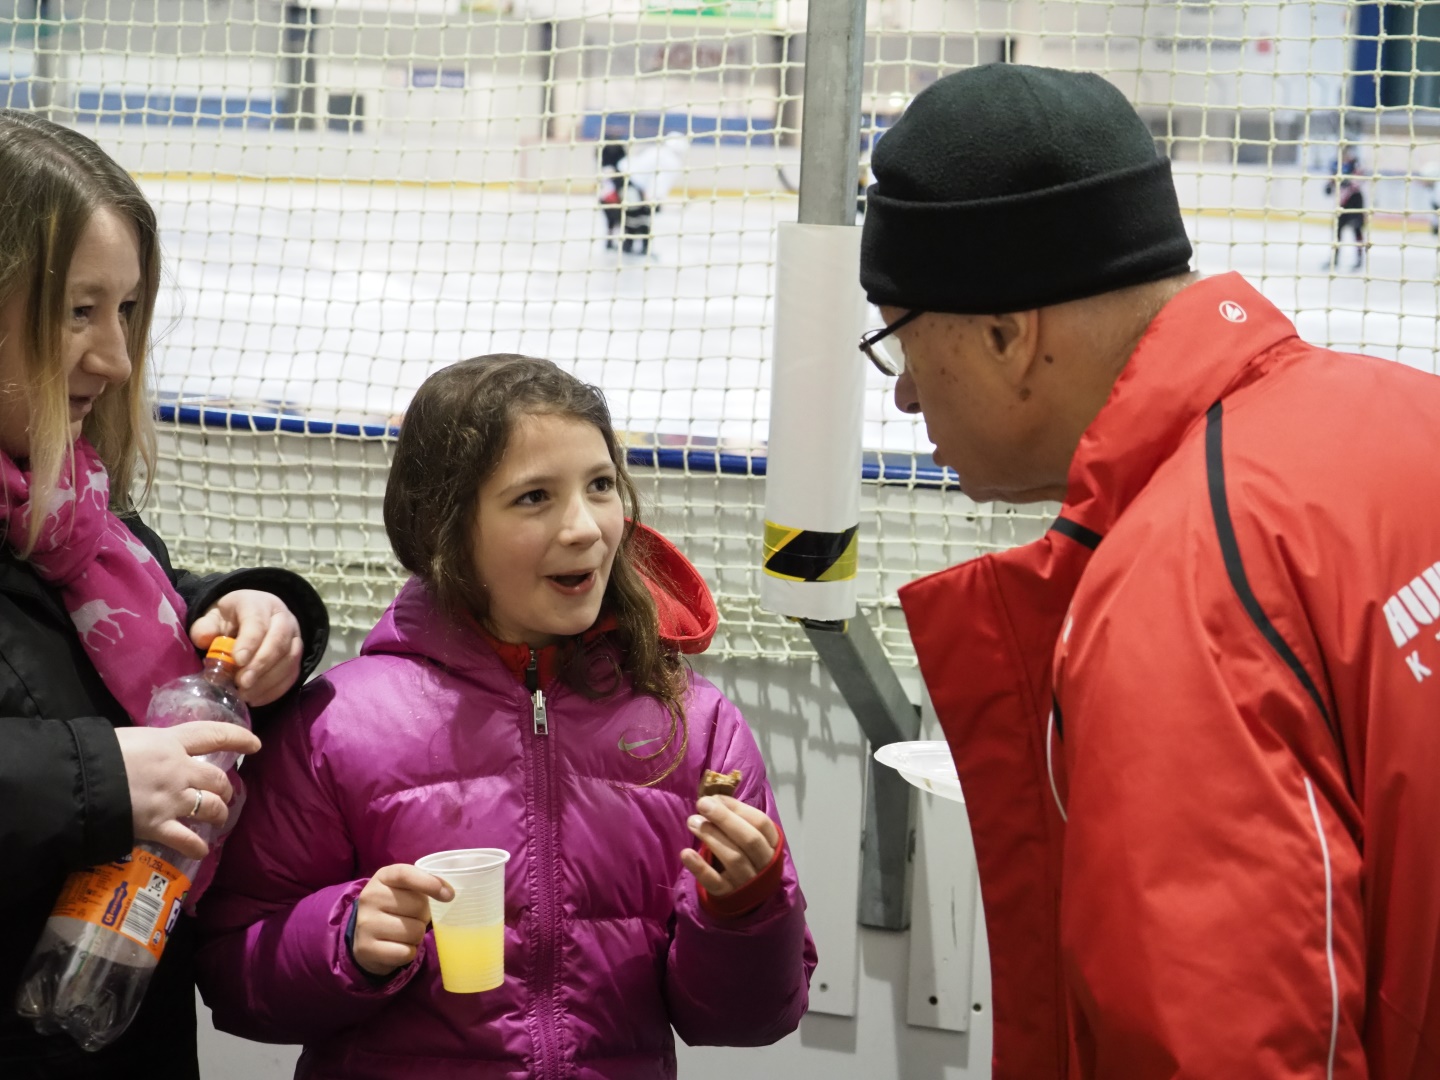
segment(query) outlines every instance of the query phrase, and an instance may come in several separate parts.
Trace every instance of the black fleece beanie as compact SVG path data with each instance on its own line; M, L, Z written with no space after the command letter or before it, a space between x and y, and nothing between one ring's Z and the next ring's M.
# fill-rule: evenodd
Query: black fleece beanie
M989 64L946 76L919 94L875 147L862 243L861 282L872 303L936 312L995 314L1066 302L1186 272L1191 254L1167 159L1158 157L1150 131L1120 91L1098 75L1011 64Z

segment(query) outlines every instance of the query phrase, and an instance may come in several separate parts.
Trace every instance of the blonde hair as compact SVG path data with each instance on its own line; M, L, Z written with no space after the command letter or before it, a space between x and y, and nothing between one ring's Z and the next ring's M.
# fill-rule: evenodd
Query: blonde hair
M112 510L133 510L132 489L140 462L144 462L147 490L155 459L155 433L145 371L150 329L159 284L160 256L154 212L131 176L89 138L26 112L0 109L0 175L7 179L0 197L0 305L23 296L19 347L24 360L24 392L29 408L29 464L32 502L42 506L56 486L62 469L73 469L67 382L64 371L63 333L68 307L67 284L73 255L96 210L109 210L131 224L137 236L141 281L138 302L128 322L127 344L132 374L125 384L99 397L81 430L95 447L109 474ZM43 515L33 515L21 556L34 548Z

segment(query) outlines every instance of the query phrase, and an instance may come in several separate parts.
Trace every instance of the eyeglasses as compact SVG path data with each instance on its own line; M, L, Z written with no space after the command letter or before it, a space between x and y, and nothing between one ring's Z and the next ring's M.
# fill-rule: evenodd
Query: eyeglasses
M912 309L894 322L866 333L860 340L858 348L874 366L886 376L897 377L905 371L905 360L903 351L898 340L891 336L897 331L923 314L922 310Z

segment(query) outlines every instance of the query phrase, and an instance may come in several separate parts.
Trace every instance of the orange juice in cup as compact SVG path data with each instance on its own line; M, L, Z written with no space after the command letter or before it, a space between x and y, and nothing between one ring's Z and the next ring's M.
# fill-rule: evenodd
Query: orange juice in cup
M450 903L430 900L431 918L443 987L453 993L475 993L497 988L504 982L504 870L510 854L502 849L477 848L439 852L418 860L416 866L448 882L456 894Z

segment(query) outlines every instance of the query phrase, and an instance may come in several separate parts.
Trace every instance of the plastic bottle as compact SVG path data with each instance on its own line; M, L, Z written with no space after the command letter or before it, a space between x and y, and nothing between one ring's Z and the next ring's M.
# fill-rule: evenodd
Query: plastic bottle
M97 1051L121 1036L136 1015L200 863L160 844L142 841L122 860L70 874L29 962L17 996L16 1007L42 1033L68 1032L83 1049ZM201 673L173 680L155 691L147 711L145 727L168 727L196 720L212 720L250 727L249 711L235 689L234 639L218 636L210 647ZM234 753L218 752L200 758L226 771L237 761ZM217 827L192 821L188 826L210 845Z

